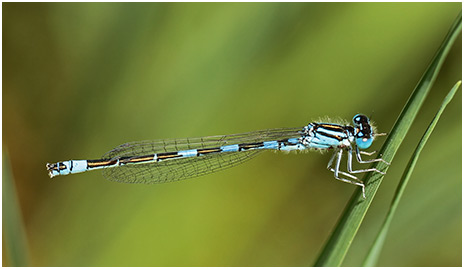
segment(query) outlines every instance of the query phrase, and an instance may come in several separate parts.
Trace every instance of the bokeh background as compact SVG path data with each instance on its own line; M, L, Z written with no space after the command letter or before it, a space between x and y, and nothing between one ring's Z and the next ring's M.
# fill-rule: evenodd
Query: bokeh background
M354 114L361 112L372 116L380 131L389 132L402 108L461 9L461 3L67 3L3 3L3 131L2 135L3 153L3 265L56 266L301 266L313 264L355 188L336 181L326 167L331 154L284 154L268 152L237 167L199 178L161 185L136 185L115 183L104 179L99 171L49 179L45 163L71 159L96 159L117 145L130 141L228 134L271 128L302 126L323 116L350 120ZM379 262L380 266L460 266L462 249L461 178L462 96L460 91L445 112L423 153L395 217ZM461 37L451 51L434 87L392 164L344 263L347 267L360 265L384 217L406 163L445 95L462 76ZM385 139L380 138L372 148L378 150Z

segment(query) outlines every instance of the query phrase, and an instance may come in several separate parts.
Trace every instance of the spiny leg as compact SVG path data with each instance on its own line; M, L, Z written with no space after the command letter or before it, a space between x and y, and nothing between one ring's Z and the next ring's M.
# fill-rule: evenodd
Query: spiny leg
M339 149L338 151L334 153L334 154L329 162L328 168L333 172L336 179L340 181L359 186L363 189L362 190L363 198L366 199L365 192L365 186L362 181L361 181L356 177L348 173L347 173L340 171L340 165L343 152L343 149ZM335 164L335 168L332 168L331 165L336 154L337 156L336 162ZM341 174L349 177L353 179L355 180L344 179L346 178L340 178L339 174Z
M363 161L361 157L361 153L362 153L367 155L371 155L375 152L368 153L366 154L366 152L360 152L358 147L356 147L356 156L359 163L368 163L379 162L383 162L388 165L390 165L390 163L380 158L376 159L367 160Z
M335 157L340 153L338 152L342 152L342 150L338 150L334 152L334 153L329 161L328 166L327 164L327 169L335 173L335 169L332 167L331 166ZM348 173L342 171L338 171L339 174L349 177L353 179L358 180L358 178Z
M376 153L377 151L368 152L360 151L360 155L361 154L365 155L370 156Z
M353 170L352 167L352 150L350 147L347 151L348 158L347 159L347 168L349 173L358 173L373 172L377 172L381 174L385 174L385 173L375 168L364 169L358 170ZM359 150L357 148L357 154L359 154ZM378 159L376 160L380 160L382 159ZM369 162L366 163L370 163L370 160ZM365 163L367 162L362 162ZM358 160L359 162L359 159Z

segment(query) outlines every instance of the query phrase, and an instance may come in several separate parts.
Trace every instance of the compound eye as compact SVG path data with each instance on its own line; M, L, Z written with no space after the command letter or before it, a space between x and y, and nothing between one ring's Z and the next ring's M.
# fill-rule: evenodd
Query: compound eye
M357 146L361 149L365 149L369 148L372 144L373 142L373 138L371 137L360 137L358 136L355 140Z
M360 114L358 114L353 117L353 123L356 125L365 124L363 123L369 124L369 118L367 116Z

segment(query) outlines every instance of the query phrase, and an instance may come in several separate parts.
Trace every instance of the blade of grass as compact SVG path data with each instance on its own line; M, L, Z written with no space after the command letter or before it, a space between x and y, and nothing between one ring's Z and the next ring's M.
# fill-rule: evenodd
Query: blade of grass
M381 250L383 246L393 217L398 206L400 200L416 164L422 150L427 142L437 123L441 115L446 107L452 99L462 83L458 81L445 98L441 106L430 124L419 142L403 174L396 191L389 210L383 223L364 261L363 266L376 266Z
M22 220L20 206L16 194L16 190L11 173L8 155L4 153L3 157L2 188L2 199L3 235L5 255L2 266L28 266L28 256L26 235Z
M461 12L453 24L427 69L419 81L404 107L386 141L380 151L380 155L388 162L391 162L403 140L409 130L433 84L442 66L451 47L461 31L462 25L462 16ZM358 188L348 203L335 228L315 263L315 266L340 266L348 250L381 183L383 176L378 173L369 173L363 178L366 185L366 200L362 198L361 190ZM389 165L380 162L372 166L381 171L386 171Z

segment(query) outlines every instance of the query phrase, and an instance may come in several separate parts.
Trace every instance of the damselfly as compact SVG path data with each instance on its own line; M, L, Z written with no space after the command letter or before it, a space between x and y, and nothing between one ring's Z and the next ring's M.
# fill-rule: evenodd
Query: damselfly
M239 134L180 139L132 142L123 144L106 153L100 160L70 160L46 165L50 177L77 173L99 169L103 169L103 175L109 180L128 183L161 183L180 180L199 176L211 173L234 166L252 158L264 150L293 151L301 151L311 149L318 149L323 150L334 149L334 153L329 162L327 168L334 173L335 178L341 181L360 186L365 197L365 184L353 174L369 172L385 173L374 168L353 170L352 165L352 156L354 152L359 163L387 162L381 159L362 160L361 154L370 155L376 152L371 153L360 151L370 147L375 137L385 134L376 134L367 116L360 114L353 116L353 126L330 123L321 123L313 122L302 128L290 128L272 129ZM347 172L340 171L340 167L343 151L347 152Z

